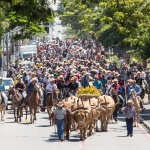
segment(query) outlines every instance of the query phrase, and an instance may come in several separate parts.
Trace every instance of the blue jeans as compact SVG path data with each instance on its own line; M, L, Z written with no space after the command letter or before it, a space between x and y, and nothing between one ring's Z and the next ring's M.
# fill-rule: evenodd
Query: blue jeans
M56 120L57 130L58 135L59 139L63 139L64 137L64 129L65 121L63 120Z
M133 134L133 117L129 119L127 118L126 118L127 132L128 136L129 135Z

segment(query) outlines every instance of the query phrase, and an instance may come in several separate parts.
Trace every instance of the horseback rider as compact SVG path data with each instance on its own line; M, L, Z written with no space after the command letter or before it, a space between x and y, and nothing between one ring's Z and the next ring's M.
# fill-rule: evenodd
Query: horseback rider
M7 106L7 98L5 94L6 92L5 85L2 81L2 77L0 77L0 90L2 98L3 101L5 106Z
M20 77L18 80L18 82L15 86L15 89L18 89L19 92L22 96L22 100L24 104L25 98L24 93L25 87L24 83Z
M76 77L72 77L70 83L68 84L68 88L71 93L71 94L76 95L76 92L79 87L78 83L76 81Z
M140 96L141 90L140 86L138 84L137 86L136 80L133 80L132 85L131 87L130 85L130 90L134 89L137 95L140 102L140 106L142 110L145 110L145 108L144 108L142 100Z
M36 84L37 79L36 78L32 78L30 81L30 82L27 88L27 94L26 99L28 99L30 95L33 90L33 89Z
M55 84L55 80L56 79L52 78L51 77L50 82L46 87L46 91L47 93L44 100L44 105L46 105L46 103L48 96L50 96L52 94L53 90L57 89L57 85Z
M118 96L123 106L125 104L125 100L124 99L120 93L121 93L120 90L120 84L119 86L118 81L119 80L115 79L112 81L114 82L111 87L112 88L114 89L116 94L118 94Z

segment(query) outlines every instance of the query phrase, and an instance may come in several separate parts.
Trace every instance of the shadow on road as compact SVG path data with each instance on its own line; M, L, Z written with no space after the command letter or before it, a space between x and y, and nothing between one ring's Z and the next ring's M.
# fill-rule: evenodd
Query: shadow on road
M38 125L40 126L35 126L38 127L50 127L50 125Z
M126 136L115 136L118 137L128 137Z

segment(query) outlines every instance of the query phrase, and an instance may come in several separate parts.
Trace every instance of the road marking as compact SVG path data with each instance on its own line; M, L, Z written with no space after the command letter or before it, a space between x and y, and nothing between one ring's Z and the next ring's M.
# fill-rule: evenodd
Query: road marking
M146 130L142 127L143 126L139 124L138 127L138 128L149 141L150 141L150 134L148 134Z

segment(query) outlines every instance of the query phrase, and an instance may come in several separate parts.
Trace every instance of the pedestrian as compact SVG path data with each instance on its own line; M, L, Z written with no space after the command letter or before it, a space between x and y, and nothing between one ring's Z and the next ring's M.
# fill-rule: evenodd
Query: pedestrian
M132 137L133 135L133 124L136 119L136 111L134 105L133 107L133 103L132 100L128 100L127 102L127 106L123 109L123 112L126 118L127 133L127 137L128 136Z
M63 109L63 103L62 102L58 102L56 110L54 112L54 123L56 123L58 136L59 140L64 141L64 129L66 118L66 111L64 107Z

